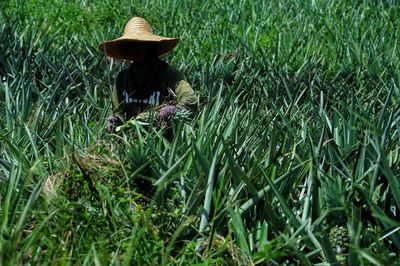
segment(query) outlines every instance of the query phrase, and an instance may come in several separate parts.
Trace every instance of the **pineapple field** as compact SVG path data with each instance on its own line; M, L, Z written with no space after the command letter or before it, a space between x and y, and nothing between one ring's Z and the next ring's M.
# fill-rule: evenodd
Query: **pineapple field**
M324 1L320 0L269 1L243 0L130 0L0 0L0 265L400 265L400 4L393 0ZM164 60L182 71L200 99L198 108L190 114L177 114L166 123L129 121L115 135L106 132L107 120L112 111L111 90L118 72L128 67L128 63L106 58L98 49L99 43L122 36L124 24L134 16L146 17L156 34L180 38L180 44Z

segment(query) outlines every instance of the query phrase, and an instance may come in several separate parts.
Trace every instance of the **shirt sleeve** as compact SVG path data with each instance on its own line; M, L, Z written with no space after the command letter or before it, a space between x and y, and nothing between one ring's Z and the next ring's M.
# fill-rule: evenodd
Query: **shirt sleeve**
M122 121L124 120L124 113L125 107L121 92L118 90L116 85L114 85L112 92L112 99L113 111L113 115L117 117Z
M197 97L194 91L190 85L185 79L182 73L178 70L172 66L168 66L166 70L166 78L167 86L171 88L174 92L176 96L177 107L185 109L194 109L197 105L198 102Z

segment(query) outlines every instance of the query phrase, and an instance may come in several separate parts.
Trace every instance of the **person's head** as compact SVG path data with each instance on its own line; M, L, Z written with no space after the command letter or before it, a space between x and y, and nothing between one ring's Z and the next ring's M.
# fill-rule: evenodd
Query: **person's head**
M127 47L126 48L128 53L130 53L129 56L133 62L148 61L158 57L158 49L156 44L152 42L134 42L130 44L132 45Z
M114 46L113 50L108 52L115 52L113 53L123 54L125 58L125 60L136 62L144 60L148 56L149 52L148 51L147 44L142 42L138 42L126 41L125 42L121 42Z
M137 62L143 60L150 59L156 57L162 56L172 51L178 43L180 39L160 36L153 34L151 26L144 18L134 17L126 24L123 36L114 40L103 42L99 47L100 50L110 57L117 59Z

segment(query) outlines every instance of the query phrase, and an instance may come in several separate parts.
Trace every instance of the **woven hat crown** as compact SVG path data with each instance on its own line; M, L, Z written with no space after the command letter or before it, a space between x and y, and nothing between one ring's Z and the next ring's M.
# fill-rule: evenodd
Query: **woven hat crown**
M153 34L153 31L150 25L145 19L138 17L133 17L125 26L124 31L124 35L140 34Z

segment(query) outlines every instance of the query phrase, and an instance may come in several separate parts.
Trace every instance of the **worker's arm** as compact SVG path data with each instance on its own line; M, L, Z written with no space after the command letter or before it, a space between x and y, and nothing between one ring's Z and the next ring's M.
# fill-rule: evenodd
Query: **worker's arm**
M194 110L197 105L198 101L197 97L189 83L186 80L180 71L170 65L166 70L166 78L167 86L173 90L176 96L176 107L179 109Z

